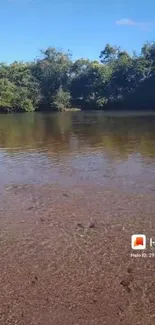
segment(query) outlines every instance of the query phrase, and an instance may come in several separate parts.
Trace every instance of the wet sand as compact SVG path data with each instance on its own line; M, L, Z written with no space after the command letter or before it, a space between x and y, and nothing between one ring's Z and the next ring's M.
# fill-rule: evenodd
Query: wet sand
M120 324L127 325L155 325L155 277L154 273L155 257L149 257L150 249L147 249L148 257L144 258L131 257L131 234L136 233L145 233L148 239L155 236L155 212L154 193L146 196L142 194L127 194L120 190L99 187L94 185L90 186L79 185L75 187L45 186L27 186L7 187L0 200L0 325L10 324L31 325L116 325Z

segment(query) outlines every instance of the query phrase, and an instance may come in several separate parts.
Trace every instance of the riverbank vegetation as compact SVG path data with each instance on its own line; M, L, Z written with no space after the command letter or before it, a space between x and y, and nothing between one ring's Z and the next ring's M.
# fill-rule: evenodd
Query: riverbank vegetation
M100 54L98 61L92 61L83 58L73 61L69 51L67 53L51 48L41 52L41 57L33 62L14 62L9 65L0 62L0 112L13 112L57 110L63 111L70 108L93 109L155 109L155 94L154 90L155 72L155 42L147 43L142 47L140 55L134 53L130 55L119 47L113 46L107 44Z

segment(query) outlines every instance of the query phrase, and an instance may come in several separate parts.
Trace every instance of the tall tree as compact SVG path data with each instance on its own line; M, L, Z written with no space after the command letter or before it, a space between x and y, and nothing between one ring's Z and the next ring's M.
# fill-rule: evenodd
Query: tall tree
M116 46L112 46L109 44L107 44L103 50L101 52L99 57L102 63L110 63L112 62L117 58L120 48Z

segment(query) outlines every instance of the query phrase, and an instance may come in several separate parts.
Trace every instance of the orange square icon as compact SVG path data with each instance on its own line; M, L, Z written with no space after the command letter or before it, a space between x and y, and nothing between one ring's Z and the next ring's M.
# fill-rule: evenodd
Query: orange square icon
M146 236L142 234L134 234L133 236L132 234L131 241L131 245L132 249L137 250L142 250L146 249Z

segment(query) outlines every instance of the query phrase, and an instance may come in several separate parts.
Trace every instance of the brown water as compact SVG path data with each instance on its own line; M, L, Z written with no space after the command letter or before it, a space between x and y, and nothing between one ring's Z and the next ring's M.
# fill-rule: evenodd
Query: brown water
M0 115L0 189L11 184L25 184L34 183L38 184L53 183L57 183L65 185L84 183L93 183L105 186L122 187L126 190L145 192L155 191L155 115L137 114L106 114L102 112L68 112L62 113L45 114L35 113L17 115Z

